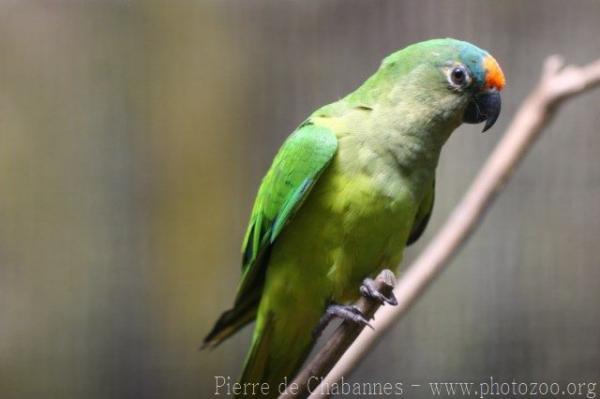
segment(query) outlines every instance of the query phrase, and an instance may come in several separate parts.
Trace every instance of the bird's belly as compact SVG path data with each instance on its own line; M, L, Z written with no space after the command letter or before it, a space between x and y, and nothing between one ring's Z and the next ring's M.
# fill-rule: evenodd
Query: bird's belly
M341 239L339 245L339 255L329 271L330 276L341 283L335 295L341 301L351 300L357 296L360 283L365 277L376 274L383 268L395 269L401 260L406 241L411 229L417 207L411 191L400 181L389 181L384 185L380 185L370 177L359 175L349 179L339 176L340 184L343 188L340 194L328 200L333 204L333 211L339 214L342 222L339 226Z
M388 178L384 185L369 176L360 174L350 177L333 171L324 175L307 200L296 220L301 221L297 227L311 232L304 235L305 250L315 254L314 262L322 263L322 278L330 285L331 297L338 302L345 302L358 296L360 283L365 277L374 275L385 267L394 269L401 260L406 241L410 232L417 208L417 202L407 183L398 179Z
M307 296L329 298L341 304L358 298L360 284L365 277L372 276L384 268L395 269L401 260L406 241L410 233L419 202L411 185L400 177L388 176L376 178L366 174L343 174L335 165L323 174L290 224L282 232L275 243L269 264L266 289L271 290L285 300L305 304ZM301 288L296 282L302 281Z

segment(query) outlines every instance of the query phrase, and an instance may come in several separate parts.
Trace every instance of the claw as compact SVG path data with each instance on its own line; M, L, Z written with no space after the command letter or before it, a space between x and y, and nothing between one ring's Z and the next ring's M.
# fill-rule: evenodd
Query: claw
M333 318L337 317L345 321L349 321L363 326L367 326L373 330L372 326L361 311L355 306L332 304L328 306L328 307L325 313L322 317L318 325L313 331L313 335L315 338L319 336Z
M354 306L333 305L328 308L327 311L332 313L336 316L346 321L352 321L352 322L373 328L365 317L361 310Z
M397 300L393 292L390 292L389 296L384 296L381 292L377 290L376 285L374 280L370 278L364 279L360 289L361 294L366 297L374 299L382 304L386 303L390 305L395 306L398 304Z

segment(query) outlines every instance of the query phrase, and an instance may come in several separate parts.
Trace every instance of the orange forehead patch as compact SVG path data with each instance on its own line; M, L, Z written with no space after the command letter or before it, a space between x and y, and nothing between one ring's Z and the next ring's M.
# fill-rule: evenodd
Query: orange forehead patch
M486 73L486 79L485 84L487 88L495 88L499 91L503 89L505 85L505 78L503 73L499 65L495 59L491 55L487 55L484 59L483 63Z

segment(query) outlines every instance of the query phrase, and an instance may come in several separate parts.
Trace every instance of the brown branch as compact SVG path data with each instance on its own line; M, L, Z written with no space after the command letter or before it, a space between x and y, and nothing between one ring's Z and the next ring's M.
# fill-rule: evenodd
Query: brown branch
M350 348L344 353L348 340L353 341L353 337L339 337L336 333L334 342L330 341L298 376L299 385L305 384L311 376L319 376L321 371L327 369L330 364L337 363L317 389L311 389L311 398L327 397L328 387L350 373L370 350L376 340L406 313L410 307L444 268L473 231L496 196L502 189L516 167L554 114L562 101L592 88L600 84L600 59L584 67L569 66L563 69L563 61L557 56L552 56L546 61L540 82L521 106L502 139L489 158L467 192L442 228L411 266L406 271L394 290L399 306L382 308L377 314L372 329L365 329L356 339Z
M338 360L350 346L364 328L364 326L353 322L344 321L335 331L324 346L322 350L306 365L296 377L292 383L288 385L287 390L280 395L279 399L304 398L318 386L322 378L328 374ZM391 293L395 284L395 278L393 273L386 269L381 272L375 280L375 286L377 290L385 296L388 297ZM367 320L371 320L379 307L380 303L373 299L362 296L355 305L363 314Z

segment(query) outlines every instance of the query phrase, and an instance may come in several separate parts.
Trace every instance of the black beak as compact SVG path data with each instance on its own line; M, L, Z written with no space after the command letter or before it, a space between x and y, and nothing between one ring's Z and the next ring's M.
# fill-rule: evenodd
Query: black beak
M463 123L476 124L486 121L485 125L482 132L484 132L491 128L495 123L501 111L501 98L499 92L494 89L489 91L483 92L475 95L466 108L463 118Z

